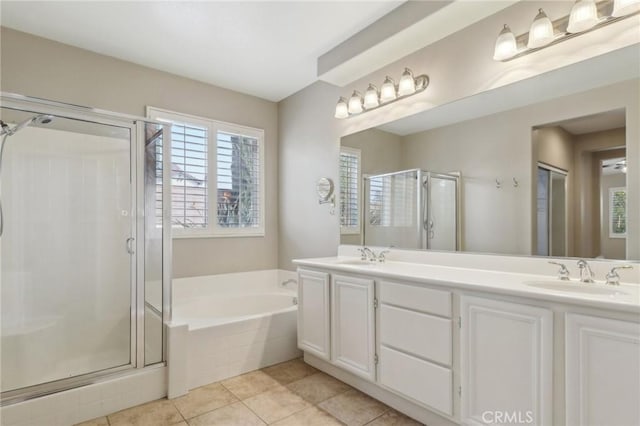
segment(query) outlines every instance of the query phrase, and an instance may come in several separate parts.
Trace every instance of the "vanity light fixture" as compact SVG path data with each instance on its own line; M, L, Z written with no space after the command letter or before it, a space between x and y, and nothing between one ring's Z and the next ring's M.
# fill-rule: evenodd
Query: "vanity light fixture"
M506 23L498 35L494 48L494 60L505 62L528 54L588 32L593 31L610 24L640 13L640 0L576 0L571 9L569 14L557 19L552 22L541 7L531 26L529 32L516 37Z
M354 91L348 102L348 113L351 114L358 114L362 112L363 110L363 101L361 96L360 93L355 90Z
M530 28L527 47L531 49L539 48L547 45L552 42L555 38L553 24L542 8L540 8Z
M593 27L599 23L597 8L594 0L577 0L573 7L572 7L567 28L567 32L572 33L577 33L585 31Z
M380 101L384 103L384 102L388 102L396 99L397 95L395 83L389 76L387 76L381 88Z
M405 69L400 79L398 86L398 96L405 96L413 94L416 91L415 82L412 72L409 68L405 68Z
M352 95L347 102L344 97L340 97L335 110L335 117L340 119L345 118L375 109L390 103L410 96L425 90L429 83L429 79L427 75L423 74L414 77L413 72L406 67L397 86L391 77L387 76L384 81L379 91L375 85L370 84L365 92L364 99L358 91L354 90Z
M371 109L379 106L379 96L377 88L373 84L369 84L369 85L365 93L364 102L364 109Z
M349 116L348 107L346 99L344 97L340 97L338 102L336 106L335 114L335 118L340 118L338 119L346 118Z

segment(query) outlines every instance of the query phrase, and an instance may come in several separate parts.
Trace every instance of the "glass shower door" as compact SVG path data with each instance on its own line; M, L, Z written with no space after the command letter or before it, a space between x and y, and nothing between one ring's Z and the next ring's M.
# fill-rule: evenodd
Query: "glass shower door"
M134 256L134 189L132 182L133 153L130 128L57 117L46 123L33 122L6 139L0 187L4 212L4 233L0 239L1 324L1 391L6 392L119 367L124 368L132 364L132 287ZM35 114L2 108L2 120L11 123L23 122Z

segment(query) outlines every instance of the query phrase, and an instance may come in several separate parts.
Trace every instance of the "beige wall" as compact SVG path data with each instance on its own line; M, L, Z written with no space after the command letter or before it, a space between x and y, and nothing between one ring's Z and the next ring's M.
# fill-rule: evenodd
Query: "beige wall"
M607 158L615 158L619 156L625 156L620 152L611 151L625 146L625 140L627 144L627 151L632 162L634 147L638 145L638 140L630 139L628 131L624 128L578 135L574 137L574 165L576 184L574 194L574 203L578 203L582 207L580 216L574 220L574 255L580 257L596 257L601 255L601 247L600 238L601 232L600 207L600 161ZM635 245L639 242L637 234L631 232L628 241ZM630 259L637 259L638 255L633 246L628 248ZM637 217L631 210L629 221L634 222ZM638 192L634 192L630 198L630 204L635 199ZM633 191L637 191L636 186L632 184ZM630 119L628 113L626 119ZM637 115L634 121L637 122Z
M318 82L279 102L280 160L280 242L279 249L280 267L294 269L291 259L335 254L339 239L339 221L318 205L313 194L314 182L321 176L327 176L337 181L340 137L422 112L433 111L446 104L532 77L540 78L546 90L552 88L554 98L611 84L606 74L588 72L589 82L580 82L571 66L635 43L638 37L635 21L623 30L613 25L508 63L497 63L490 58L497 32L507 21L516 32L525 32L539 6L555 17L566 14L573 1L553 2L520 2L499 13L435 43L342 88ZM627 114L634 122L627 130L629 140L634 140L633 155L639 155L637 118L638 114L638 83L614 89L596 89L597 95L578 97L568 101L563 98L550 104L551 110L536 109L536 119L527 122L527 126L503 133L518 146L508 150L522 150L522 141L531 141L531 126L595 113L628 105ZM363 90L369 82L377 83L383 81L386 74L397 76L406 65L417 73L428 72L432 82L427 90L407 100L346 120L335 120L333 113L337 99L355 88ZM531 184L531 152L521 161L509 162L510 176L529 175L523 184ZM530 228L526 228L525 241L509 243L523 252L530 249ZM525 221L529 225L531 200L523 200L522 205L513 207L524 210ZM640 212L640 203L634 202L630 209ZM640 224L630 224L634 232L640 232ZM478 129L486 130L489 126L478 125ZM513 234L515 240L525 234ZM632 71L623 65L619 70ZM640 256L640 246L634 252ZM300 161L308 157L313 161ZM505 123L495 123L498 128Z
M233 123L264 129L266 149L266 209L265 238L203 238L174 240L174 276L179 277L278 267L278 198L277 194L278 144L278 111L275 103L141 66L2 27L0 34L1 48L1 73L0 86L3 91L142 116L148 105Z

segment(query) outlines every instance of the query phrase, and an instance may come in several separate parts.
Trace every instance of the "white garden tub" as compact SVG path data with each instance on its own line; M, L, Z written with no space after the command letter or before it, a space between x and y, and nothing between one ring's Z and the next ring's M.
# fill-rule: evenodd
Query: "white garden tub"
M264 270L248 272L175 279L172 284L172 318L170 334L174 334L177 327L187 328L187 339L169 338L169 350L174 359L186 361L186 388L190 389L301 356L297 346L297 289L295 273L281 270Z

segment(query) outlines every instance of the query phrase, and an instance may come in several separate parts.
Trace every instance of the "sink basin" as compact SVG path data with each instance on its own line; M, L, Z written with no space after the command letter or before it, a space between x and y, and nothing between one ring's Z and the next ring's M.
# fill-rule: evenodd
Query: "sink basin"
M353 259L342 259L335 262L338 264L344 265L361 266L372 266L376 264L375 262L367 261L369 260Z
M599 295L609 295L613 296L618 295L627 295L629 294L614 287L607 287L603 284L590 284L573 282L553 281L528 281L523 283L528 286L562 292L566 292L582 294Z

